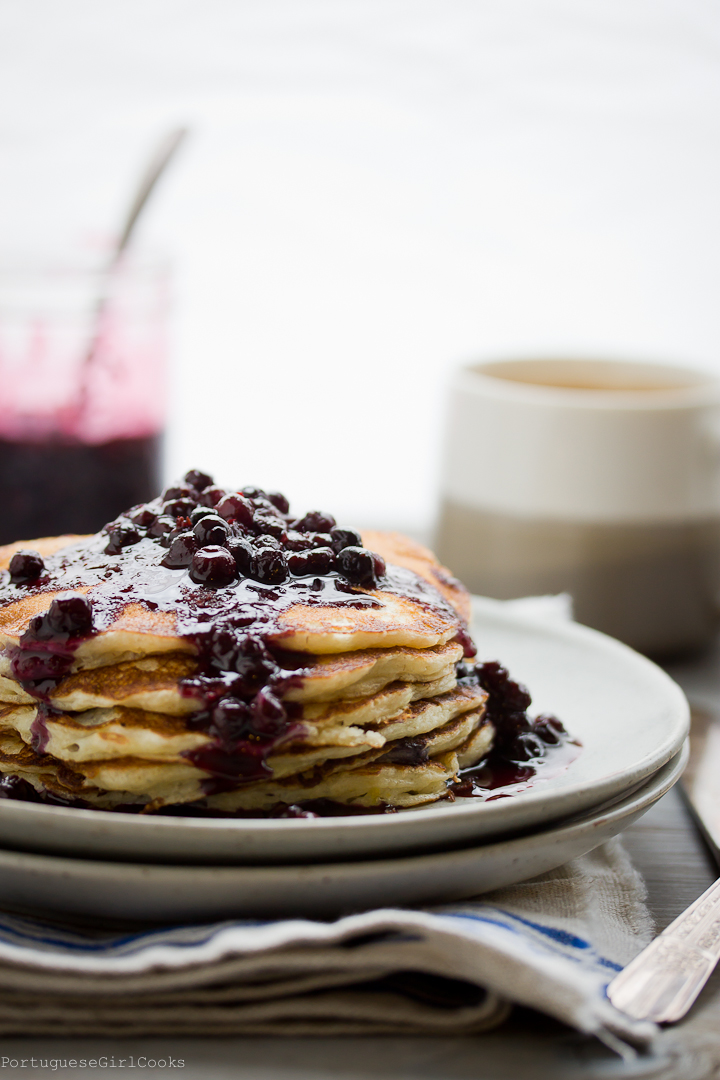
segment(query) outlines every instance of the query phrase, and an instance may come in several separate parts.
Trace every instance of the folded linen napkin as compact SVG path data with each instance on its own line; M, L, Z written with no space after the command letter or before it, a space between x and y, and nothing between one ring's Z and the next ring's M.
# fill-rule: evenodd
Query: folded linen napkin
M8 914L0 915L0 1034L49 1035L248 1034L475 1033L502 1023L514 1002L533 1007L598 1037L619 1051L649 1042L656 1030L654 1025L634 1021L614 1010L603 993L612 976L653 936L643 883L617 839L556 870L473 901L422 910L378 910L326 922L305 920L239 921L128 932L71 929L66 926Z

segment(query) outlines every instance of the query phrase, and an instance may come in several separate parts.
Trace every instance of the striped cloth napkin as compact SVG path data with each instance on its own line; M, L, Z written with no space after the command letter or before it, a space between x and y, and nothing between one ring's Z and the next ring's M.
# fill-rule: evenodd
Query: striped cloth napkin
M379 910L333 920L229 921L215 924L126 931L80 929L21 916L0 915L0 1035L21 1034L45 1035L276 1034L462 1034L483 1031L502 1023L514 1003L534 1007L602 1040L620 1052L652 1040L655 1025L634 1021L614 1010L604 994L608 981L653 936L643 883L617 839L555 871L468 902L424 910Z

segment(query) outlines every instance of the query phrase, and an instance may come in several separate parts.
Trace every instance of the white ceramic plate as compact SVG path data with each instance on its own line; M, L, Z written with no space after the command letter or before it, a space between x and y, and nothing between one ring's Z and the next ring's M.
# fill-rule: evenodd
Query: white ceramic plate
M0 850L0 907L130 920L195 921L246 916L273 917L328 916L380 906L435 903L466 898L536 876L591 850L627 827L665 793L679 777L687 761L687 745L636 792L606 809L596 810L568 823L520 838L444 853L369 861L297 866L157 866L73 859Z
M475 599L473 633L483 659L500 659L533 693L533 712L554 712L583 744L582 752L565 773L542 782L520 795L487 803L472 799L444 802L392 815L315 819L234 820L123 815L56 807L0 800L0 843L5 847L105 858L174 863L253 864L335 860L394 852L429 851L540 827L630 792L678 753L689 728L689 708L681 690L661 669L617 641L574 623L543 624L513 612L498 601Z

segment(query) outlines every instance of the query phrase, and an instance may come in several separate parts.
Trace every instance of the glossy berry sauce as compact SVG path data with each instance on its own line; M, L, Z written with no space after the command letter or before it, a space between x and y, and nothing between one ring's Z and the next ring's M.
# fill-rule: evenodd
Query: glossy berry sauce
M475 664L459 663L458 668L458 683L478 684L487 692L486 715L495 727L496 735L490 753L477 765L461 770L459 780L449 788L455 797L472 797L490 801L514 795L565 771L581 752L581 744L569 736L562 723L554 716L545 713L533 719L527 714L532 700L525 686L512 680L504 667L495 661Z
M291 660L271 643L281 614L294 605L345 607L380 607L382 602L364 589L410 597L428 610L442 611L464 632L457 615L433 587L407 569L387 567L380 556L362 547L359 533L337 527L333 516L315 511L295 520L283 495L252 488L233 493L217 487L210 476L195 470L152 502L138 505L108 524L98 535L43 561L35 551L19 551L14 557L0 587L0 606L29 593L62 592L42 615L35 616L17 646L8 650L14 679L47 706L51 691L72 668L78 646L113 623L128 605L173 617L172 631L195 646L199 659L197 675L181 681L181 693L199 700L202 708L187 719L190 726L209 734L213 741L185 756L210 776L204 785L206 796L272 775L265 760L277 745L304 732L296 709L281 700L286 690L302 681L304 657ZM32 731L33 747L41 753L47 738L42 709ZM473 655L472 643L466 638L466 654Z

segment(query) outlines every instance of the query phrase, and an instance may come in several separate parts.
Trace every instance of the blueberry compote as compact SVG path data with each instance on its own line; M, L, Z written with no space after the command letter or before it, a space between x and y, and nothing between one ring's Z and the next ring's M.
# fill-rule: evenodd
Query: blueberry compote
M489 800L511 795L567 768L580 749L554 716L529 717L530 695L496 662L473 664L475 648L466 628L436 589L410 571L385 564L381 556L364 548L359 533L337 526L334 517L316 510L294 519L284 495L251 487L231 492L217 486L209 475L193 469L180 483L114 519L93 537L46 559L30 548L18 551L0 578L0 608L27 595L53 593L48 610L34 617L16 647L6 650L14 678L41 703L31 730L31 745L38 754L45 751L51 691L72 668L78 648L126 613L151 613L151 624L190 641L199 655L196 674L181 681L181 692L202 704L187 722L213 740L185 756L208 774L206 796L272 775L265 760L280 743L303 733L298 708L283 700L286 690L300 683L307 657L282 650L277 644L283 612L292 606L382 607L382 591L408 597L454 624L466 658L457 668L458 683L482 687L488 693L487 712L497 731L493 750L480 764L463 771L447 797L477 797ZM347 807L324 799L278 807L267 813L243 810L232 816L312 817L356 813L394 813L393 806ZM82 801L39 792L16 776L0 779L0 797L86 807ZM384 760L414 766L428 759L423 738L392 746ZM201 803L165 808L164 813L222 815ZM138 805L117 808L137 813Z
M13 677L47 706L50 691L71 668L77 648L123 615L152 613L149 625L191 641L198 653L198 673L181 682L181 693L198 699L202 706L187 722L210 735L213 741L186 756L207 774L206 795L272 775L265 761L275 746L303 732L302 723L282 696L302 679L302 657L285 654L275 646L283 612L292 606L382 607L382 591L413 598L424 609L443 614L464 638L468 657L475 652L455 612L433 587L407 569L386 566L381 556L364 548L357 532L339 528L331 515L315 511L294 519L284 496L252 487L230 492L216 486L210 476L195 469L153 501L134 506L93 537L44 560L29 549L18 554L0 584L0 607L29 594L55 594L47 612L34 617L17 646L8 650ZM44 748L44 710L40 710L32 741L37 751ZM301 808L286 808L289 815L320 812Z
M512 680L505 668L495 661L473 664L462 662L457 666L458 684L479 685L487 692L486 715L495 727L496 734L491 752L477 765L461 770L458 781L449 788L455 797L476 797L489 801L513 795L533 786L536 782L562 773L580 753L581 744L569 736L562 723L554 716L545 713L531 719L527 711L531 704L530 694L524 686Z

